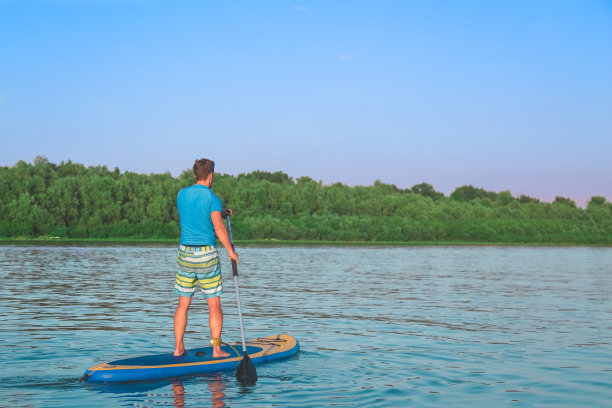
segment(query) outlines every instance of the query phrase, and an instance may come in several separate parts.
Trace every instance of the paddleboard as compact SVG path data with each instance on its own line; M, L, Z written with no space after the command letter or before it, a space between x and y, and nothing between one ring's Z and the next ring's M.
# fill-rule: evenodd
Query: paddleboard
M151 380L195 374L234 369L239 365L243 354L241 342L220 346L225 351L231 354L227 358L212 358L212 346L188 350L185 355L177 357L170 353L129 358L96 365L85 371L84 379L91 382L106 382ZM247 353L254 364L258 364L286 358L299 351L299 343L294 337L284 334L259 338L247 342Z

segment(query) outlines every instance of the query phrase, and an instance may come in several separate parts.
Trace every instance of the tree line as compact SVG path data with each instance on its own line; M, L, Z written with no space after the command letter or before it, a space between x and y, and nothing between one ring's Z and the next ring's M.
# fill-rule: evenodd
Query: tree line
M514 197L509 191L493 192L471 186L458 187L448 196L436 191L430 184L423 183L404 189L377 181L373 185L350 187L340 183L325 185L308 177L292 178L282 172L253 171L247 174L234 175L216 174L213 190L221 199L225 207L233 209L232 227L235 239L250 240L266 239L332 241L405 242L561 243L576 244L612 244L612 203L599 196L592 197L585 210L579 207L570 199L558 196L551 204L525 195ZM39 155L32 164L21 161L12 166L0 167L0 237L10 238L47 236L65 238L178 239L180 231L176 201L177 191L194 183L192 170L186 170L176 178L167 173L146 175L109 169L105 166L86 166L69 161L54 164Z

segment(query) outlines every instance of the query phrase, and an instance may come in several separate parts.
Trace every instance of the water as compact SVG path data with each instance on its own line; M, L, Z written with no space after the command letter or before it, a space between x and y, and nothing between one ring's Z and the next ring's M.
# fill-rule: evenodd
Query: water
M173 350L172 320L176 299L173 292L175 247L27 247L0 246L0 334L0 405L27 407L162 407L273 407L358 406L378 407L431 406L476 407L481 406L612 407L612 248L425 247L409 248L242 248L239 279L247 338L288 332L300 340L302 351L292 359L258 366L259 381L252 388L239 385L231 372L161 381L115 385L98 385L78 381L88 366L120 358ZM222 299L225 315L224 341L240 339L231 269L224 257L225 294ZM209 339L205 302L198 297L193 301L186 340L187 348L205 345Z

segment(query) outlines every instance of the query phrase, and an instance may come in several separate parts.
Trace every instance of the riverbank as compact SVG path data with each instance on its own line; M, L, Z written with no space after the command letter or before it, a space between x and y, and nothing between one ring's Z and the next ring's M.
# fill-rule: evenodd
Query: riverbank
M556 243L504 242L480 242L458 241L409 241L405 242L393 241L325 241L291 240L267 239L263 240L234 240L237 247L303 247L336 246L349 247L353 246L362 247L410 247L433 246L470 246L539 247L612 247L608 244L596 244ZM18 238L0 238L0 245L5 246L136 246L169 247L177 246L180 242L176 239L145 239L127 238L123 239L111 238L84 238L74 239L54 237L43 237L29 238L22 237Z

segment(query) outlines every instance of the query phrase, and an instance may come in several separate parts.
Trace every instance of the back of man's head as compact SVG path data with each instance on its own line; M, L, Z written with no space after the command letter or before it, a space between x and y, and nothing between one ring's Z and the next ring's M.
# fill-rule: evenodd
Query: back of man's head
M195 161L193 168L194 174L196 180L205 180L208 176L210 174L214 172L214 161L207 159L203 158Z

